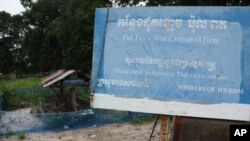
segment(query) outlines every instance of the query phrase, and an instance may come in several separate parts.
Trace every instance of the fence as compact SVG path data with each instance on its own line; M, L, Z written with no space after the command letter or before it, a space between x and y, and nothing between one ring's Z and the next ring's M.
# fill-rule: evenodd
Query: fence
M137 119L145 117L149 117L152 115L147 114L127 112L117 111L112 110L90 109L92 108L87 109L83 109L79 111L73 112L51 113L41 113L43 114L30 113L30 109L26 108L16 111L2 111L3 107L3 99L0 95L0 135L12 134L21 133L27 133L40 131L57 130L66 130L80 128L88 127L96 125L101 125L114 122L119 122L130 121L134 119ZM54 90L38 87L33 87L31 88L21 88L13 90L12 92L17 93L23 95L27 94L31 92L38 94L50 93L54 93ZM86 91L86 89L77 89L82 92Z
M140 118L145 117L145 114L137 113L125 112L109 110L91 109L87 109L75 112L60 113L36 114L28 113L8 112L0 111L0 135L13 134L20 133L27 133L40 131L57 130L66 130L79 128L88 127L96 125L101 125L109 123L129 121L135 118Z

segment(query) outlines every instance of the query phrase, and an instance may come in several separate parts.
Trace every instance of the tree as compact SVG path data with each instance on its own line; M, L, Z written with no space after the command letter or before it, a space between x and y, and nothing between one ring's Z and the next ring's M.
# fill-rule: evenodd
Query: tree
M98 0L89 1L81 0L38 0L37 2L33 2L30 0L21 0L25 7L27 5L27 10L24 14L28 22L29 28L24 41L23 46L27 52L29 64L31 71L38 72L44 72L49 70L62 68L69 69L74 69L83 71L89 73L91 66L92 49L94 18L94 11L96 7L101 6L102 3Z
M13 15L11 19L10 34L12 42L11 52L14 60L14 71L18 73L19 74L25 73L24 60L25 62L25 55L22 49L21 45L23 41L25 35L26 29L26 25L22 16L20 15Z
M81 70L87 73L89 73L90 72L92 57L93 28L94 24L94 11L96 6L100 5L98 1L94 1L88 2L84 0L74 0L67 4L67 6L63 6L61 9L61 15L57 21L58 25L57 28L58 38L60 45L63 50L63 67L68 69L73 68L77 70Z
M245 0L216 0L218 1L210 0L90 0L92 1L81 0L21 0L21 2L26 9L23 15L23 18L27 25L25 34L25 38L22 43L22 47L27 59L25 61L26 64L32 72L44 72L61 68L68 69L73 69L80 70L86 73L90 73L91 64L94 24L94 16L95 8L100 7L108 7L119 6L123 7L128 6L137 6L140 2L144 2L148 6L158 6L181 5L191 6L202 5L202 6L209 5L215 5L219 6L226 5L249 5L249 1Z
M1 23L0 32L0 61L1 59L0 68L0 72L7 73L18 71L19 65L21 64L23 56L22 57L21 48L21 44L23 37L24 39L24 34L25 26L21 16L20 15L16 15L12 16L9 14L5 12L0 12L0 25Z
M48 69L60 64L60 63L54 61L62 58L57 59L58 55L53 55L56 50L57 45L56 40L52 42L53 38L53 33L51 33L50 29L50 25L55 22L55 19L59 17L60 14L59 9L59 5L60 5L62 1L56 0L49 0L51 1L43 0L39 0L36 2L34 2L30 0L21 0L22 4L27 7L26 13L25 11L24 16L27 20L28 30L25 37L23 44L23 49L24 47L27 54L28 62L29 69L33 72L41 72L48 71Z
M10 50L10 49L12 45L10 34L10 31L11 15L5 12L0 12L0 46L0 73L4 73L5 74L11 72L12 68L13 61L12 56Z

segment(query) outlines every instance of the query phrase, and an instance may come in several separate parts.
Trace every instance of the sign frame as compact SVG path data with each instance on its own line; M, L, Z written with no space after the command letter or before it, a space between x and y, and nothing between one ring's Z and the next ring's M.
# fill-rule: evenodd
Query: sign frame
M240 62L238 61L240 65L240 74L238 73L236 79L240 75L240 78L239 82L241 86L239 87L244 87L244 92L247 93L246 100L247 98L247 102L239 103L233 101L219 102L194 101L189 99L185 100L180 99L180 100L171 98L167 99L160 99L144 96L126 95L120 94L118 95L99 90L98 89L99 78L101 74L103 74L105 59L105 52L107 49L105 45L109 44L109 39L112 33L109 33L111 29L107 24L115 22L112 18L112 14L118 11L122 11L131 10L131 8L100 8L96 10L95 24L94 37L93 60L92 71L91 90L93 95L93 108L99 108L139 112L182 116L207 118L218 119L236 120L243 121L250 121L250 103L248 103L249 94L250 90L249 86L250 82L250 67L247 62L250 62L249 52L250 48L250 43L241 41L239 42L243 44L241 48L245 54L239 58ZM151 12L157 9L172 10L176 10L178 15L179 11L189 11L192 9L196 9L193 11L205 11L204 17L210 14L221 13L218 15L228 14L237 11L241 11L241 13L250 13L250 7L159 7L145 7L143 8L133 8L132 12L143 10L141 9L146 9ZM248 31L241 36L244 41L250 35L250 31ZM190 15L191 18L202 16L191 12ZM223 18L232 22L235 17L227 17L228 15ZM239 23L250 28L250 22ZM250 18L250 14L248 14L244 19ZM144 84L140 83L141 85L138 84L138 86L144 86ZM205 13L208 11L213 11L210 13ZM125 16L121 14L119 18ZM245 57L245 61L241 60ZM112 83L111 81L106 83ZM110 86L107 86L107 90Z

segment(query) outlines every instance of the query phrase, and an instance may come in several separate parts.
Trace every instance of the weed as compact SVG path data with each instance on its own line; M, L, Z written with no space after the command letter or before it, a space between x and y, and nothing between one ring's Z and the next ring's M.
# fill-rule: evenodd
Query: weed
M146 117L132 117L131 121L130 122L130 123L135 124L141 124L146 123L152 121L156 119L156 116L148 115L144 116Z
M24 140L26 137L24 133L20 133L18 134L17 135L18 139L20 140Z

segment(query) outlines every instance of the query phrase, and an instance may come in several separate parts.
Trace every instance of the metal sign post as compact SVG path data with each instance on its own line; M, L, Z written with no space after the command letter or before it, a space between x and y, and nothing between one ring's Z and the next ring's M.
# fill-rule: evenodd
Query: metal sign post
M169 128L169 120L170 122L169 117L168 115L161 115L161 121L160 136L160 141L168 141L168 136L169 132L168 128L169 130L168 126Z

